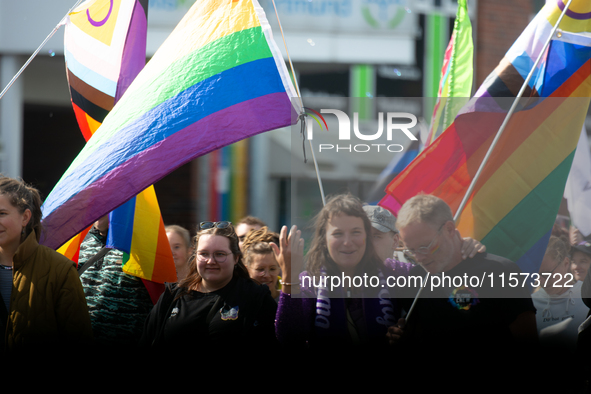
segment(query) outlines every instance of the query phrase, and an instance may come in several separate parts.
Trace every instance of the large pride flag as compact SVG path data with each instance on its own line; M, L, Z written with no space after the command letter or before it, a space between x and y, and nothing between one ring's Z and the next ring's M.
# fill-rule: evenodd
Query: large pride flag
M88 141L101 125L104 119L145 65L148 1L144 0L96 0L85 2L68 15L64 38L66 67L72 102L76 117L84 138ZM176 281L176 273L173 260L153 185L134 198L110 213L110 222L119 224L110 226L108 247L120 249L124 252L122 271L142 278L160 283ZM77 262L79 248L89 227L60 247L58 251ZM129 210L130 205L139 208Z
M524 272L537 272L539 268L563 194L566 181L589 104L591 93L591 37L582 33L591 31L591 4L586 0L574 0L566 14L534 74L522 99L492 153L462 211L457 224L462 235L476 238L487 246L487 251L506 257L516 262ZM558 0L546 5L532 21L491 74L445 132L422 152L387 188L388 198L379 203L394 212L409 198L421 192L437 195L445 200L456 211L518 92L542 49L564 7L562 1Z
M294 124L300 111L299 103L290 101L296 95L284 62L272 36L270 27L262 9L256 0L208 0L196 2L133 82L62 177L43 205L45 233L42 243L55 249L97 219L120 205L183 164L197 157L258 133Z
M126 89L145 64L147 24L147 0L91 0L84 3L68 14L65 25L64 48L67 76L72 104L79 127L85 140L89 140ZM91 227L90 226L60 247L57 251L78 263L79 249L81 244Z

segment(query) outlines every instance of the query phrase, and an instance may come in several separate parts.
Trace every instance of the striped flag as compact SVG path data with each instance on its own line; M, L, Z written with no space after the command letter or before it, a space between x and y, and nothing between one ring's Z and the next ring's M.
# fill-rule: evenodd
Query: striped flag
M57 249L57 252L61 254L78 264L81 244L92 227L93 226L89 226L81 232L62 245L61 247Z
M72 103L77 120L85 140L88 141L101 124L106 116L123 94L131 82L144 66L146 57L147 7L148 0L91 0L84 3L70 13L66 22L64 39L66 68Z
M563 194L567 178L591 96L591 37L587 33L591 31L591 3L584 0L575 0L559 25L560 30L553 38L524 95L478 180L456 224L463 235L474 237L487 246L487 251L506 257L516 262L524 272L538 272ZM456 211L514 99L502 97L515 97L549 36L565 5L553 2L542 9L510 49L500 63L444 133L421 153L387 188L390 199L379 203L394 212L409 198L421 192L433 194L442 198Z
M88 141L101 125L106 116L123 94L145 64L148 0L98 0L85 2L70 14L66 23L65 40L65 56L67 73L73 107L84 138ZM117 232L109 231L109 247L124 251L123 271L141 278L161 283L176 281L176 270L153 187L152 185L138 196L141 202L151 201L135 213L136 217L127 218L129 211L123 208L116 209L110 213L110 222L127 223L127 228L117 227ZM68 257L77 260L78 249L90 227L74 237L58 250ZM134 238L134 249L129 248L132 244L127 235ZM135 197L127 203L135 205Z
M388 184L405 168L415 159L419 152L420 148L420 140L418 139L412 141L410 145L405 150L403 154L395 155L393 159L379 176L377 181L368 194L367 198L364 200L370 205L376 205L379 201L389 196L384 191Z
M160 283L177 281L177 276L171 249L166 233L164 223L162 219L153 186L150 187L112 212L110 218L109 229L106 246L117 249L123 252L123 271L134 276Z
M57 247L98 218L125 202L147 187L190 160L258 133L294 124L300 111L299 104L290 100L296 95L284 62L272 36L270 27L262 9L256 0L208 0L196 2L107 116L98 132L90 140L62 177L43 205L45 233L42 243L51 247Z

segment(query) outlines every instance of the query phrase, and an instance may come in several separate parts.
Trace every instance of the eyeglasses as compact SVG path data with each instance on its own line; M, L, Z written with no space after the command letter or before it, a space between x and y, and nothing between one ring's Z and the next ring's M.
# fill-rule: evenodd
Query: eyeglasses
M445 224L444 222L439 228L437 231L437 235L435 237L429 244L430 245L419 247L419 248L415 250L411 249L404 249L404 252L413 257L417 257L417 254L424 255L433 254L439 249L433 247L435 242L437 239L439 235L441 230Z
M216 228L222 229L227 228L231 226L231 222L227 221L220 221L216 222L208 221L204 221L199 224L200 229L210 229L215 227Z
M202 262L203 262L207 261L213 258L217 263L222 263L226 261L228 255L232 254L232 252L228 253L219 251L217 251L212 254L208 252L197 252L197 259Z

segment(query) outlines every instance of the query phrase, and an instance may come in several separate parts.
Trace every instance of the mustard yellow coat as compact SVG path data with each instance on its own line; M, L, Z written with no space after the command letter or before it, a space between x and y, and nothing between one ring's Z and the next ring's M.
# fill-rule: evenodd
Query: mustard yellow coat
M19 247L13 259L13 284L4 343L8 351L17 351L21 349L40 349L45 347L83 344L92 341L92 329L84 292L74 262L48 247L38 244L34 230Z

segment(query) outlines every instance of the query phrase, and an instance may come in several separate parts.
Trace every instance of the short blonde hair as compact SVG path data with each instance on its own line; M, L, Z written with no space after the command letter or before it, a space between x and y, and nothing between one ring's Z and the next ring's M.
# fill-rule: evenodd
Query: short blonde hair
M419 194L405 202L399 211L396 224L398 229L403 228L414 222L418 222L432 224L438 226L449 221L453 221L453 215L450 207L445 201L433 195Z
M179 235L183 240L187 249L191 248L191 238L190 234L188 230L178 225L167 225L165 228L165 232L173 232Z

